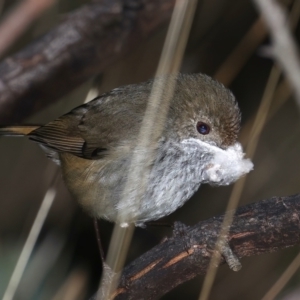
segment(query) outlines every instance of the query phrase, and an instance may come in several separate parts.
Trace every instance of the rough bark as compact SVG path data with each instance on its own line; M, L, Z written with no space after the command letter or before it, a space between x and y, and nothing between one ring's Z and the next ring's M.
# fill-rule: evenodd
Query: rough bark
M178 235L171 238L158 245L134 261L124 269L119 286L114 295L113 299L157 299L178 285L200 274L205 274L212 254L212 246L216 240L223 219L223 215L199 223L192 227L186 228L184 235ZM300 240L300 194L284 197L275 197L238 208L231 227L228 240L233 251L239 258L271 252L298 244Z
M69 14L61 24L14 55L5 59L0 65L0 124L21 122L20 121L54 101L85 81L95 75L133 49L170 18L175 0L97 0Z

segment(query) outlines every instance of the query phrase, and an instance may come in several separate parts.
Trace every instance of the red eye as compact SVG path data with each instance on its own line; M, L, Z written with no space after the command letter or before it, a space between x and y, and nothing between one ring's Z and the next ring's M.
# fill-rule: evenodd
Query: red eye
M205 135L209 134L210 130L210 126L203 122L199 121L196 126L197 128L197 130L200 134Z

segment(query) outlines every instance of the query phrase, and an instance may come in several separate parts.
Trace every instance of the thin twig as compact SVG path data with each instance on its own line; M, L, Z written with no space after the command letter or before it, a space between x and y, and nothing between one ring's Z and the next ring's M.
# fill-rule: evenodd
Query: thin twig
M162 85L162 80L155 80L150 95L144 117L139 134L136 147L137 151L134 151L128 173L128 177L119 205L118 224L125 224L129 218L133 224L135 220L131 218L130 211L126 211L126 207L131 207L132 203L139 208L142 197L146 190L147 186L148 170L145 166L151 165L155 156L155 145L163 130L164 122L168 112L170 100L172 98L175 86L175 78L168 86L168 91ZM174 9L166 38L156 73L156 77L167 74L172 73L176 74L179 70L186 45L196 7L197 0L177 0ZM118 272L123 268L125 260L132 237L134 229L132 225L125 228L115 225L111 242L109 248L107 261L112 270L114 276L111 276L111 272L104 272L101 283L97 299L109 299L111 294L116 288L118 284L119 276ZM138 149L149 149L146 153ZM139 190L134 189L138 181ZM137 191L134 195L130 191Z
M283 71L290 83L295 93L296 99L300 109L300 65L297 46L288 27L287 17L285 12L283 8L274 0L254 0L264 19L270 31L270 34L272 38L272 47L271 52L274 57L281 67Z
M270 107L273 96L279 79L280 73L279 68L273 67L267 84L265 90L260 106L253 125L246 151L248 157L251 158L254 156L259 138L265 123ZM234 212L239 202L246 180L247 176L245 176L238 181L238 182L234 184L227 206L225 215L222 226L217 243L218 244L227 237L230 227L233 218ZM221 255L219 251L215 251L213 255L204 281L199 300L204 300L208 299L217 271L217 269L215 266L219 265L221 259Z
M259 45L261 44L267 35L267 31L263 23L262 18L258 18L230 54L217 70L213 77L218 81L222 83L226 86L230 85L230 84L234 79Z
M97 217L93 219L94 226L96 237L98 247L99 251L100 258L102 263L102 268L104 265L105 261L105 257L103 247L101 240L99 225Z
M18 38L28 27L32 22L36 19L46 10L55 3L56 0L24 0L10 12L0 24L0 58L4 53Z
M3 297L3 300L12 300L14 296L27 265L40 232L44 224L46 218L56 195L56 186L57 172L55 172L54 177L53 183L48 189L44 197L28 236L22 250L15 268L11 277L8 285Z
M267 293L265 295L262 299L263 300L271 300L275 299L275 298L296 272L298 270L300 263L300 253L299 253L290 264L289 266L280 277Z
M265 125L270 110L273 97L280 78L281 71L275 64L271 71L261 102L250 133L246 149L246 153L249 158L253 159L261 133ZM246 181L247 176L243 176L234 186L226 209L227 213L225 215L219 237L216 245L219 245L227 236L233 219L234 211L239 203ZM218 269L214 267L220 264L219 263L221 259L221 255L220 251L215 251L212 257L203 285L200 295L199 300L204 300L208 299ZM291 22L294 27L299 16L299 11L298 6L295 3L291 11Z

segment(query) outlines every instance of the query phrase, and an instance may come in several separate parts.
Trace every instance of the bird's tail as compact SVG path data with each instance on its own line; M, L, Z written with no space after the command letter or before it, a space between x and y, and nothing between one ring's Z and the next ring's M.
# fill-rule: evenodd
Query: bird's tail
M23 136L27 135L33 131L34 130L40 127L41 126L25 125L23 126L8 126L0 127L0 136Z

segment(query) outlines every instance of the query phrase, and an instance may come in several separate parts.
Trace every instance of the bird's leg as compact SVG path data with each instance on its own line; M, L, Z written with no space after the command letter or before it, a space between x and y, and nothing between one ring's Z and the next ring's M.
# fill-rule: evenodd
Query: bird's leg
M227 236L220 236L218 237L217 238L217 242L211 240L207 242L207 247L212 251L218 251L220 255L224 258L230 269L234 271L238 271L240 270L242 266L238 258L234 253L229 245Z
M221 238L218 242L217 249L221 254L224 258L230 269L234 271L239 271L242 267L238 257L234 254L227 240L227 238Z
M215 242L214 244L208 247L219 252L224 258L230 269L234 271L238 271L240 270L242 266L238 258L233 252L229 245L227 237L223 237L219 239L216 246ZM185 244L185 248L188 253L189 248L190 249L193 242L189 237L188 226L180 222L175 222L174 224L173 235L176 237L182 237Z
M103 248L102 246L100 233L98 220L95 217L94 219L94 225L96 236L99 252L102 264L103 269L105 265L105 260Z

